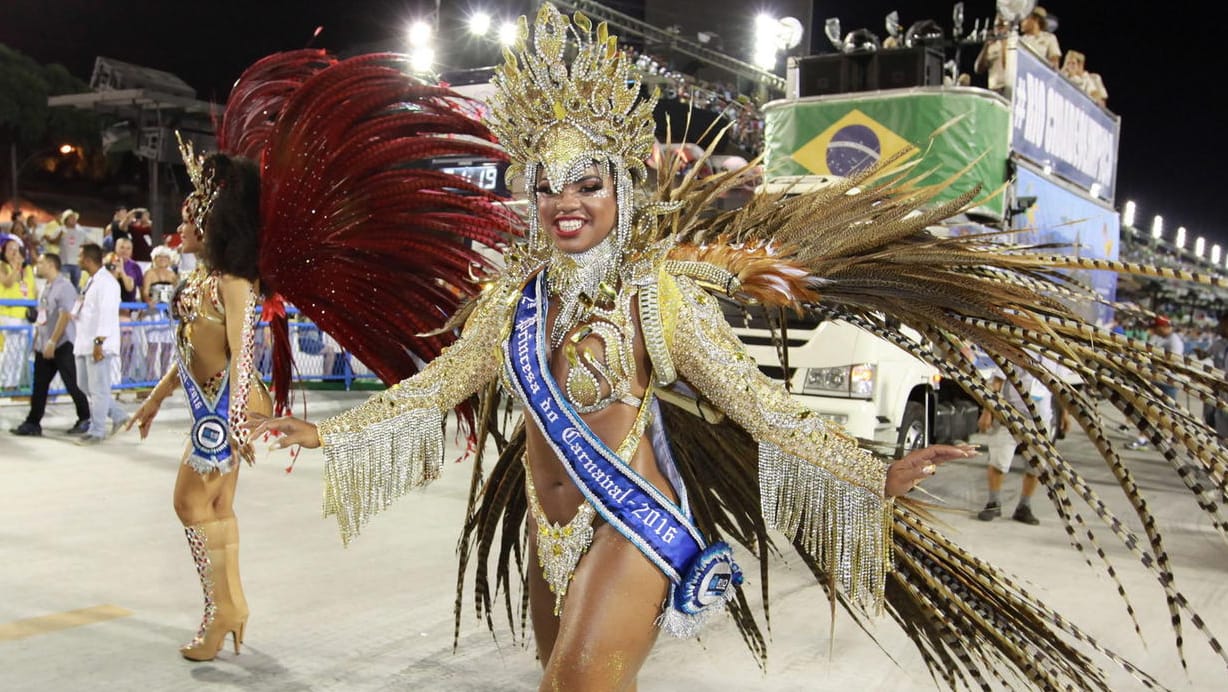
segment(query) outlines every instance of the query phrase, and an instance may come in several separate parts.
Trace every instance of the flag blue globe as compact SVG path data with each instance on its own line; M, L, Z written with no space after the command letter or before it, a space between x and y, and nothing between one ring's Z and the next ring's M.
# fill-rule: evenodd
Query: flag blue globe
M842 128L833 135L829 141L826 156L827 169L833 174L848 177L876 163L882 156L882 144L877 134L869 127L859 124L852 124Z

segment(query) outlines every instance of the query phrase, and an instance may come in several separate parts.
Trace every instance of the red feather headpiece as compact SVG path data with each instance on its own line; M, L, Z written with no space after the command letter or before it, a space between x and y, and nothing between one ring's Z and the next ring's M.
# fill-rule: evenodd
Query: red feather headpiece
M261 276L269 290L280 293L387 383L400 381L437 356L454 337L450 332L437 333L461 304L481 290L473 277L491 274L495 268L477 246L499 248L521 231L520 219L495 196L458 177L428 168L433 159L461 156L503 161L506 157L488 130L457 106L464 97L409 76L407 57L380 53L336 62L319 51L298 51L261 60L238 81L219 129L219 141L236 152L257 157L261 163ZM289 368L279 375L275 366L274 387L280 399L289 381Z

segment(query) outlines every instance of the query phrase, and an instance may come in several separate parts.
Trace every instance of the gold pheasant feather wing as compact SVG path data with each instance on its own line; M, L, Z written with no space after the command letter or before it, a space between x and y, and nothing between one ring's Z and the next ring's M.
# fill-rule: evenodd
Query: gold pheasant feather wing
M754 165L704 178L679 174L679 162L663 160L653 204L646 205L640 231L670 246L666 268L707 278L703 286L744 304L810 313L828 319L843 319L893 343L935 367L1001 420L1018 440L1065 527L1071 545L1081 552L1094 552L1116 584L1131 617L1134 610L1085 513L1093 515L1156 577L1164 592L1181 656L1183 620L1203 632L1213 650L1228 661L1222 647L1179 590L1163 538L1143 493L1106 427L1098 402L1106 402L1152 441L1219 533L1228 538L1222 498L1228 490L1228 449L1203 420L1168 397L1156 382L1180 389L1197 401L1228 409L1224 372L1088 323L1070 308L1075 303L1104 302L1096 292L1066 275L1069 270L1098 270L1224 287L1224 279L1163 268L1055 254L1050 247L1011 244L1009 231L938 237L928 229L981 201L977 188L937 203L960 174L933 183L916 156L904 154L813 192L757 194L739 210L719 211L713 201L755 173ZM966 674L983 681L968 662L986 652L968 644L953 644L963 630L938 627L937 621L962 622L985 637L978 642L1015 663L1015 671L1034 682L1051 684L1050 671L1032 668L1018 652L1027 650L1027 626L1011 645L993 637L985 602L968 597L969 588L987 588L986 574L996 571L970 557L907 511L897 515L897 560L910 576L888 600L893 613L925 653L933 671L950 681ZM1026 374L1044 384L1084 429L1144 528L1140 537L1116 516L1037 424L1036 411L1018 412L963 355L971 344L987 353L1017 388ZM1065 621L1030 597L1012 604L1017 616L1044 620L1086 644L1087 636L1067 629ZM1053 362L1071 370L1085 385L1079 390L1053 374ZM908 613L924 616L927 626L909 625ZM965 582L954 591L938 577ZM938 544L948 555L940 561L933 553Z

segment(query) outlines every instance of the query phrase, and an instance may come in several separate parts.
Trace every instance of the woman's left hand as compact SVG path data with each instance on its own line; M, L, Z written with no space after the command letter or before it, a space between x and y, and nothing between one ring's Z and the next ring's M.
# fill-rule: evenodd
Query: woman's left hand
M277 449L282 449L296 445L309 449L314 449L321 446L320 438L315 425L306 421L290 416L275 418L268 417L254 412L249 412L249 420L245 425L251 432L252 438L268 433L273 433L279 435L278 439L270 446L270 450Z
M977 454L977 449L974 445L965 444L961 445L934 445L911 452L902 458L892 463L888 468L885 488L885 496L894 497L906 494L923 480L935 474L938 465L954 459L969 458Z

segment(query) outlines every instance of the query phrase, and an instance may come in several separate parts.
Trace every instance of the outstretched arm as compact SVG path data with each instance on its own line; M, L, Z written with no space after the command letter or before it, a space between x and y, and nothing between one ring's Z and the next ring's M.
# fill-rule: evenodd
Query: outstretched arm
M890 465L857 446L856 441L840 428L793 400L781 386L762 374L724 318L716 299L685 277L677 277L678 316L670 350L680 376L748 432L759 444L759 471L762 508L765 521L806 546L826 566L829 574L840 575L843 588L854 600L869 606L879 601L890 562L892 496L909 491L920 479L932 474L935 465L949 459L969 456L970 450L960 447L934 447L916 452Z
M763 375L725 320L717 300L686 277L678 277L679 313L671 351L679 372L705 399L709 400L750 433L761 445L775 448L775 453L794 457L822 470L841 483L881 500L884 496L886 464L866 450L859 449L855 440L840 428L792 399L780 385Z
M501 362L500 344L511 313L510 289L497 287L482 295L460 338L417 374L373 396L359 406L320 422L318 426L290 417L263 420L254 426L253 434L273 431L286 434L275 446L284 447L299 443L308 448L322 447L325 457L325 515L336 514L344 542L348 542L372 516L402 495L439 477L444 449L444 421L447 413L497 376Z

